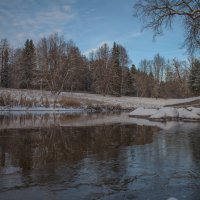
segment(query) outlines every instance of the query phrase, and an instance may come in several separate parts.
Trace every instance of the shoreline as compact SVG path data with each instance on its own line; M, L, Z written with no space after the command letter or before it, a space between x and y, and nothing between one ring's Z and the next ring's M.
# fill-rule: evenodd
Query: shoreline
M191 107L200 107L200 96L196 97L192 97L183 99L166 99L156 98L134 97L130 97L126 96L116 97L107 95L105 96L97 94L69 92L63 92L58 96L52 95L50 91L32 90L14 89L10 89L0 88L0 114L2 115L6 113L37 113L35 112L44 113L71 113L106 112L130 112L140 107L147 109L157 109L171 107L177 108L182 107L182 108Z

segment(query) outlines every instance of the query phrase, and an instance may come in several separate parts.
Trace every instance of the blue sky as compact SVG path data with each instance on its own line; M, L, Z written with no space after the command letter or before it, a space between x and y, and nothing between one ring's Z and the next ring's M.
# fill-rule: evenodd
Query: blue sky
M26 39L33 39L35 43L44 36L48 36L52 33L57 32L65 37L65 40L72 39L80 49L86 56L91 50L94 50L105 42L111 45L115 41L124 46L127 50L129 56L133 63L137 65L141 59L152 59L155 54L159 52L163 56L166 58L173 58L186 59L187 57L186 51L182 48L184 33L181 25L181 21L176 21L173 31L165 31L164 35L157 38L155 42L153 42L153 33L148 30L141 32L142 25L140 21L132 16L134 0L0 0L0 25L1 29L0 34L0 39L7 38L14 47L22 47Z

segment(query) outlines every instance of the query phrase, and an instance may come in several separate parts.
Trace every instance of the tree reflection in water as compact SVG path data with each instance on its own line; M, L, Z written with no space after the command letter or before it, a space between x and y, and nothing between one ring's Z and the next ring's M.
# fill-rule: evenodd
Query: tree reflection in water
M148 199L166 199L173 195L179 199L198 199L200 187L200 150L199 146L200 130L200 124L177 124L172 129L159 131L156 127L139 126L135 124L121 123L121 118L116 115L99 115L46 115L38 116L32 115L4 117L0 119L0 199L37 199L41 200L54 199ZM16 192L21 195L16 197ZM113 118L112 123L108 119Z
M0 135L1 139L0 143L1 149L1 166L5 166L5 160L10 159L8 162L12 165L18 166L24 170L29 170L33 168L37 168L51 162L60 161L74 162L84 158L87 154L96 154L100 156L106 151L117 152L121 146L140 145L151 143L154 128L134 125L127 125L113 124L113 125L86 127L69 127L51 126L48 128L20 129L12 129L0 130ZM117 156L117 154L114 155L106 154L108 157Z

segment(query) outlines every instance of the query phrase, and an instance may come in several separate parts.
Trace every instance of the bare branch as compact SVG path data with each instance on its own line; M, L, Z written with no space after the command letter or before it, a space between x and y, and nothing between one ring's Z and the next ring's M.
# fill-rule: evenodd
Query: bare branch
M200 41L199 37L200 33L200 2L192 0L144 0L142 1L138 1L134 6L134 16L140 18L143 24L143 29L152 29L154 33L154 39L157 35L161 35L163 33L163 29L168 28L172 29L172 24L176 17L181 17L180 18L185 26L185 44L190 52L199 51L200 45L199 46Z

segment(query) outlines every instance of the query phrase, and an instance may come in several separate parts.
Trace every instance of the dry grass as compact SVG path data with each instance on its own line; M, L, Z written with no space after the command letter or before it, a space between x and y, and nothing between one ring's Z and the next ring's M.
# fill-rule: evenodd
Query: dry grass
M76 99L63 97L57 101L60 105L60 106L65 107L80 107L81 105L80 101L79 101Z
M36 100L34 99L29 99L24 96L21 96L21 97L18 104L19 106L32 107L35 103Z
M31 108L29 107L39 106L43 106L47 108L51 106L52 105L54 105L54 107L81 107L81 105L80 101L74 98L66 97L61 97L57 99L55 99L54 98L53 103L51 97L50 99L46 96L41 96L41 98L37 100L35 97L27 97L26 94L21 94L18 99L16 98L8 92L4 92L0 93L0 106L21 106Z
M1 93L0 98L0 106L14 106L18 105L18 104L17 100L13 99L10 94L11 93L4 92L6 93Z
M91 110L100 111L98 112L105 111L118 111L122 110L122 108L119 104L115 105L111 105L97 104L88 104L87 107L87 109Z

